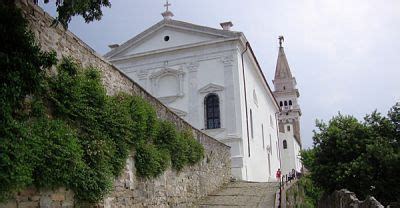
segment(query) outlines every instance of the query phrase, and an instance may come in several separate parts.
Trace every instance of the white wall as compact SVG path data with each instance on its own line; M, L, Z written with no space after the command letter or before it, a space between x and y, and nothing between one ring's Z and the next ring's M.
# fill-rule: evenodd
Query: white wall
M244 122L242 123L244 143L245 144L244 153L244 163L246 175L246 179L252 181L270 181L275 180L275 174L278 168L280 168L279 159L279 154L276 120L275 114L278 110L275 105L274 100L266 86L253 59L252 59L249 50L244 56L244 61L247 103L250 147L250 157L249 155L247 135L246 117L245 113L242 114L242 119ZM244 88L242 89L241 104L243 113L245 110ZM240 86L244 86L242 67L240 64ZM251 133L251 123L253 124L253 137ZM239 52L238 56L241 64L241 54ZM252 115L252 122L251 121L250 110Z
M285 124L284 127L285 132L280 132L279 135L280 144L281 158L282 156L281 165L282 165L281 169L282 175L284 175L290 173L292 169L294 169L300 173L302 165L299 157L300 151L300 146L295 138L294 139L293 125L289 124ZM285 150L283 147L283 141L286 140L287 142L287 147ZM290 131L288 131L288 126L290 126Z

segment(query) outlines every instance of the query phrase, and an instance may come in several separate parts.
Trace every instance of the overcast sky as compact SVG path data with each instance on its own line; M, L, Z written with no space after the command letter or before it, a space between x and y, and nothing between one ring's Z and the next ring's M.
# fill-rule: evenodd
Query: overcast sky
M315 127L315 119L328 120L339 112L353 115L360 119L375 109L385 114L391 106L400 101L400 0L245 0L203 0L199 1L177 0L170 0L170 9L175 15L174 19L211 27L219 28L219 22L232 21L234 25L233 30L244 32L252 46L271 87L278 53L278 35L285 35L284 47L293 75L296 77L300 94L300 103L302 110L302 138L305 148L312 145L312 131ZM104 54L109 50L107 46L112 43L121 44L162 19L160 13L164 11L164 0L111 0L112 7L104 9L104 15L101 21L85 24L82 18L74 18L68 28L99 53ZM47 11L54 15L54 4L44 5Z

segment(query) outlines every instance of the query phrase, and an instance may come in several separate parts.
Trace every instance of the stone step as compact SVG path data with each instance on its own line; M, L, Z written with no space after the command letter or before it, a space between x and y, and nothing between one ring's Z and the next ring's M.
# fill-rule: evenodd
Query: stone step
M260 183L256 182L237 181L228 184L215 193L211 194L203 199L204 200L199 201L195 207L205 208L206 207L215 208L219 207L223 208L232 207L261 207L265 208L274 207L275 198L275 194L279 187L279 183L274 183L264 182Z

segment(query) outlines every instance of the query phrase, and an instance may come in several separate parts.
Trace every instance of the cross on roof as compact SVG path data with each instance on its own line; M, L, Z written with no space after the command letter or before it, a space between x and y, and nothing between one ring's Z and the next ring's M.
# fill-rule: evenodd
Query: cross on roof
M169 6L171 6L171 4L167 1L169 0L166 0L166 4L164 4L164 7L166 7L166 11L169 11Z

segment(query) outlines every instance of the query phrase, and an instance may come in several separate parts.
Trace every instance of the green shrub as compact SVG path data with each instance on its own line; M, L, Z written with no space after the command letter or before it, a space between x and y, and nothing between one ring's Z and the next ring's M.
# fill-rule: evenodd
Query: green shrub
M191 165L193 165L200 161L204 158L204 147L194 138L193 134L190 130L186 130L181 133L182 137L184 137L186 141L187 139L188 149L187 153L188 163Z
M147 102L142 98L134 95L131 99L131 114L133 122L133 130L134 128L133 136L133 140L132 138L133 143L137 142L150 141L157 135L158 123L157 116L153 107Z
M97 202L103 199L104 196L110 191L112 187L112 183L114 178L112 174L108 169L102 168L96 168L98 169L91 168L83 164L83 168L79 169L78 171L73 173L73 178L69 181L68 186L73 190L75 194L75 198L80 201L88 202L93 203Z
M83 153L81 145L79 144L76 132L69 127L64 121L56 120L40 119L32 124L30 130L30 134L37 145L34 149L43 151L37 152L36 155L38 157L33 174L34 181L37 187L53 188L58 187L63 185L72 178L72 173L78 170L82 165L82 161Z
M29 136L29 128L25 123L10 119L4 127L0 128L0 165L1 169L0 174L0 201L5 199L13 195L17 191L32 184L33 180L32 176L35 165L40 159L35 155L42 150L36 148L37 145L33 138Z
M165 171L169 164L170 158L169 152L162 149L159 149L154 145L150 143L139 143L136 149L135 164L136 170L138 175L142 177L156 177Z
M163 149L168 150L171 156L172 167L178 171L182 169L185 165L190 164L192 165L198 162L203 158L204 152L204 148L199 142L194 139L192 132L187 130L182 132L177 132L174 125L170 122L166 121L160 121L158 134L154 142L158 146Z

